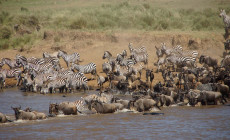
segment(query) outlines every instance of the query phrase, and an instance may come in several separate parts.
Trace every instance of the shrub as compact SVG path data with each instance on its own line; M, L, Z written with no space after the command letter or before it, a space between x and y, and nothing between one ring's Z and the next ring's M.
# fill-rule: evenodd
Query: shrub
M78 19L75 21L74 21L69 25L70 29L82 29L86 27L87 25L87 20L84 19L84 18L80 18Z
M9 27L4 27L0 29L0 38L5 39L9 39L12 33Z

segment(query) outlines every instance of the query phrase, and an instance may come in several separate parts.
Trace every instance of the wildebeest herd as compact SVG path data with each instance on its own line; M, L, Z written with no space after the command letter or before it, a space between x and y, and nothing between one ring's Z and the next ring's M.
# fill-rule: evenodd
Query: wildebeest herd
M154 64L158 69L149 69L149 56L145 47L133 47L133 43L129 43L128 47L130 55L124 49L121 53L114 55L110 52L106 50L102 56L102 60L108 60L102 64L102 70L105 76L99 75L97 71L96 64L92 62L84 65L78 64L84 62L80 58L80 53L75 53L69 54L62 50L60 50L51 54L46 52L43 53L43 58L34 58L36 57L27 58L19 54L16 55L14 60L7 58L2 58L0 65L0 78L1 90L5 85L6 78L15 78L17 81L17 86L20 86L21 90L34 92L38 92L45 94L60 92L72 93L83 88L86 93L89 89L88 82L95 79L101 91L97 94L90 94L74 102L51 103L49 107L49 116L55 116L60 114L69 115L100 113L112 113L118 110L127 109L140 112L151 111L155 107L159 109L162 106L169 106L173 104L182 105L189 105L194 106L198 105L223 104L227 103L229 98L230 77L229 73L230 69L230 56L228 51L230 50L230 40L226 40L224 44L226 52L221 62L211 56L203 55L196 50L186 50L180 45L170 47L163 43L159 46L155 46L158 59ZM45 119L47 117L44 113L33 111L30 107L23 110L19 107L12 107L15 113L16 120L20 119L25 120ZM129 100L120 99L112 94L113 92L123 94L129 94L133 97ZM164 82L157 81L153 86L154 74L161 73ZM0 122L5 122L9 121L5 115L0 112ZM60 64L60 57L65 61L67 68L63 68ZM8 65L10 69L2 69L2 65ZM92 78L87 78L84 74L91 74ZM106 82L110 85L105 88L103 86ZM145 72L145 78L143 78L143 72Z

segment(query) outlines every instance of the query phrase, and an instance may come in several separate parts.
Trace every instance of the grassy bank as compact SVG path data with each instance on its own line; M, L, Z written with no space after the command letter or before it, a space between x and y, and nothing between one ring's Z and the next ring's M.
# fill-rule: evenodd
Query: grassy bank
M62 30L98 31L128 31L132 30L145 31L154 31L191 32L195 31L204 32L221 32L224 26L222 20L218 17L219 9L224 8L228 14L230 9L227 5L230 5L230 2L226 0L196 0L192 1L178 0L171 1L165 0L160 1L150 0L143 1L135 0L130 1L116 0L48 0L50 1L42 0L1 0L0 9L0 49L15 48L17 47L32 46L34 42L42 39L44 31L51 30L51 31ZM13 28L15 24L19 24L22 29L21 33L17 33ZM41 30L37 31L37 27L41 27Z

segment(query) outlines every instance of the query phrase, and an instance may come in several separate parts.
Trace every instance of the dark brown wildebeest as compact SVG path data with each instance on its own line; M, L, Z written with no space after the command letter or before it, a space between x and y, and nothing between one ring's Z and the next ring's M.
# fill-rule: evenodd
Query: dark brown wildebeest
M0 123L6 123L8 121L6 117L3 113L0 112Z

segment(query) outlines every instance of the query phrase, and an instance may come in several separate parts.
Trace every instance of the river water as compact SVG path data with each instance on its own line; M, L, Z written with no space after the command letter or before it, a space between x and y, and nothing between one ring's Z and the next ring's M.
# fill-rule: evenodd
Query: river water
M230 106L224 105L218 106L191 107L187 106L163 107L159 113L165 113L162 115L143 115L143 113L119 112L111 114L100 114L69 116L60 116L43 120L29 121L15 121L4 124L0 124L0 139L76 139L230 139ZM63 94L43 95L34 93L26 93L22 92L17 89L6 89L2 92L0 92L0 112L6 114L8 118L14 120L14 112L11 108L11 106L17 106L21 105L22 108L30 107L34 110L48 114L49 103L59 103L63 101L75 101L85 94L66 94L66 97L63 97Z

